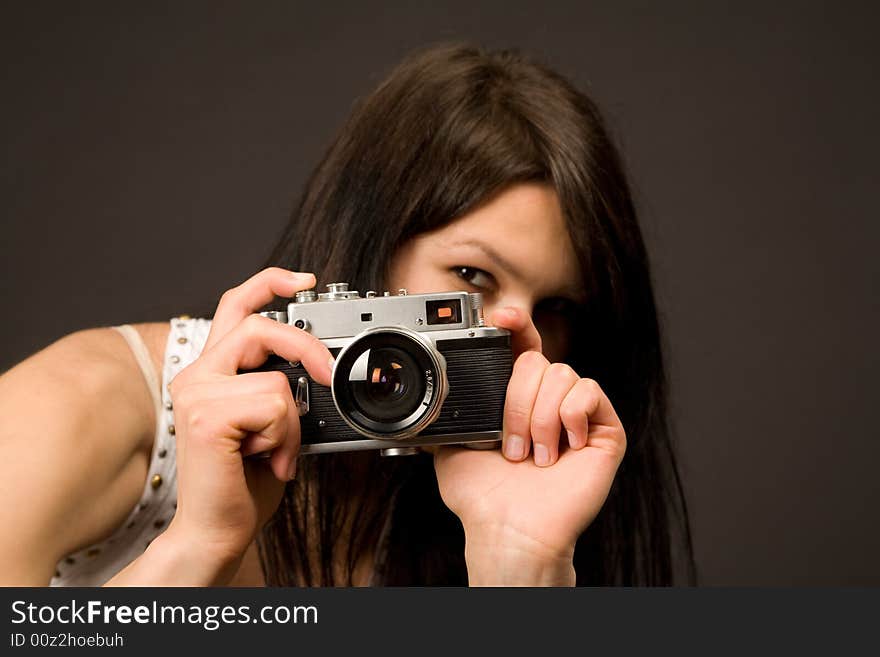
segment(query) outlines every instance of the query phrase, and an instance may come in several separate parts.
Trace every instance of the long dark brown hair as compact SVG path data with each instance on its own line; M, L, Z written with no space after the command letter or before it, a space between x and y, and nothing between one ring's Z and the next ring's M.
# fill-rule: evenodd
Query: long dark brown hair
M301 200L267 264L316 273L319 286L342 279L360 290L384 290L393 255L408 238L454 221L512 183L543 180L556 188L589 297L573 321L576 346L568 361L582 377L595 378L610 397L627 431L628 449L603 509L577 542L574 559L578 585L659 585L694 582L694 570L687 510L670 437L667 415L667 384L648 259L621 160L595 104L561 76L514 51L488 52L474 47L455 45L430 48L408 58L369 96L361 100L309 180ZM381 581L387 585L467 584L463 528L441 500L430 456L388 459L371 452L301 457L298 478L288 486L282 505L259 537L261 559L269 585L351 585L354 565L374 551L387 515L392 508L387 560Z

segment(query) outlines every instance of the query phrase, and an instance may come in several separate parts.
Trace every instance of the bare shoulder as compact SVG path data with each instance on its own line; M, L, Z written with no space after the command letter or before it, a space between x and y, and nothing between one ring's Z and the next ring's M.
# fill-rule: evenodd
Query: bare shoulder
M129 348L118 332L110 327L102 327L81 330L68 334L48 348L60 348L90 356L101 355L117 361L119 356L126 353ZM130 324L135 328L149 350L154 365L157 369L161 369L170 324L163 322Z
M153 438L152 428L155 424L155 412L151 395L137 359L128 343L118 331L108 326L79 331L66 336L49 348L63 352L63 359L71 364L67 371L82 382L81 373L87 370L91 373L85 382L94 400L111 393L126 400L130 416L139 418L137 425L143 428L140 439L128 447L149 453ZM161 381L166 344L170 328L167 322L130 324L140 336L149 354L159 386Z
M5 419L0 429L0 473L5 484L5 504L0 506L0 521L6 526L18 527L14 541L0 540L0 562L16 564L20 583L45 581L57 558L103 538L117 527L137 502L146 479L155 426L155 408L139 364L123 336L111 327L84 329L65 336L0 375L0 411ZM160 374L167 324L140 324L135 327L143 339Z

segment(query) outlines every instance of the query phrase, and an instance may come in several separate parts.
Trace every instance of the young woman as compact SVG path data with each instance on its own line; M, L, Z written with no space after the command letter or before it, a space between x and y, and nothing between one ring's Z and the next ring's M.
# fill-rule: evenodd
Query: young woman
M212 318L83 330L62 339L0 376L3 519L0 570L4 582L24 584L149 585L664 584L693 581L693 570L686 508L670 442L665 375L648 261L620 158L593 103L563 78L515 53L453 46L430 49L406 60L357 108L316 170L266 269L224 294ZM505 402L502 449L485 451L445 446L415 457L384 458L373 451L299 457L299 419L286 379L276 373L237 373L258 366L270 352L301 362L317 382L329 384L333 359L326 347L307 332L255 315L269 303L283 304L298 291L343 280L359 290L481 291L489 324L511 330L515 360ZM271 450L269 459L247 458Z

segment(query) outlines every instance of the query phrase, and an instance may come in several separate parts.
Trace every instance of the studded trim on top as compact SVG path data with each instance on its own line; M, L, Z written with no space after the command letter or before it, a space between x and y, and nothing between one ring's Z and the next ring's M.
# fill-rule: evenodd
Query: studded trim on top
M151 541L165 529L175 513L177 498L175 432L172 403L168 387L174 376L198 357L205 343L211 324L210 320L180 316L172 319L166 347L162 377L162 408L157 420L156 432L148 474L140 500L117 530L104 541L91 545L62 559L57 565L55 575L49 583L53 586L100 586L142 554Z

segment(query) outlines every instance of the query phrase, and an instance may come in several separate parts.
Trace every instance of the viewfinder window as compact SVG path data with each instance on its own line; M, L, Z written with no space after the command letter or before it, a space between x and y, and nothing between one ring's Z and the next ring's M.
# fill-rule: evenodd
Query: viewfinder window
M461 323L462 311L460 299L441 299L426 301L427 324L432 325L455 324Z

